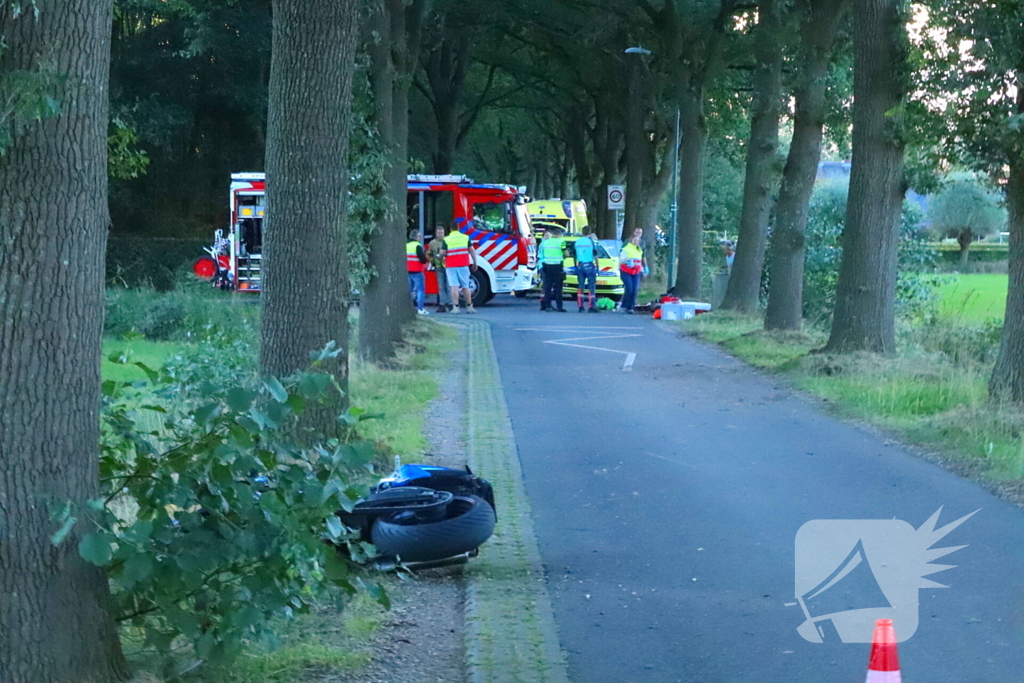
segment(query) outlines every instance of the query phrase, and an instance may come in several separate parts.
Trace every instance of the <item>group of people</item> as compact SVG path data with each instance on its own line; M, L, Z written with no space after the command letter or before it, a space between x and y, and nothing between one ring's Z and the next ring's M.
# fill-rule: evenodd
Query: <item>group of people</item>
M543 289L540 307L542 311L565 312L563 301L564 261L568 247L566 240L549 229L545 234L538 250ZM579 312L597 312L596 281L600 271L598 242L589 226L582 228L583 236L573 242L575 269L577 280L577 301ZM649 274L649 266L641 245L643 230L638 227L619 253L619 271L624 287L624 294L619 308L629 314L634 313L641 277ZM587 306L583 300L585 291Z
M419 315L426 315L425 300L425 272L433 270L437 279L438 291L438 312L451 312L459 308L460 296L465 301L465 313L475 313L470 285L470 270L476 270L478 257L467 234L455 229L447 234L444 226L437 226L432 240L424 247L422 233L418 230L411 231L406 247L406 260L410 294ZM569 247L564 238L550 230L545 233L537 252L543 286L540 310L565 312L563 300L564 263ZM596 282L600 271L598 242L590 226L585 226L581 237L573 242L579 312L597 312ZM624 285L624 294L620 308L629 314L633 314L641 278L650 272L641 244L643 230L638 228L621 250L619 257L619 273Z
M417 230L411 231L406 248L406 260L410 292L419 315L428 315L425 305L425 272L429 269L435 271L438 287L438 312L451 312L459 308L460 294L465 303L465 312L469 314L475 313L470 285L470 270L477 270L477 255L468 235L455 229L447 235L443 226L437 226L434 236L425 250L422 241L422 234Z

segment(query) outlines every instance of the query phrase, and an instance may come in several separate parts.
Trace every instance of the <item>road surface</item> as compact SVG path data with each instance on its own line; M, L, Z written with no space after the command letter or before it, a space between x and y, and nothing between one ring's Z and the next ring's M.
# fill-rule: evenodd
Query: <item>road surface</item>
M886 438L825 415L816 404L715 349L681 337L644 316L594 314L539 312L536 300L499 296L480 312L490 323L563 647L568 653L571 680L582 683L665 682L810 682L863 680L870 645L842 643L833 631L820 643L807 642L796 632L805 616L795 597L795 537L802 525L812 520L904 520L917 529L942 506L938 527L980 509L935 546L968 546L937 561L956 567L928 577L949 587L919 590L919 625L914 636L899 645L904 679L934 683L1007 683L1024 680L1024 513L972 483L914 457ZM854 573L831 588L829 597L857 606Z

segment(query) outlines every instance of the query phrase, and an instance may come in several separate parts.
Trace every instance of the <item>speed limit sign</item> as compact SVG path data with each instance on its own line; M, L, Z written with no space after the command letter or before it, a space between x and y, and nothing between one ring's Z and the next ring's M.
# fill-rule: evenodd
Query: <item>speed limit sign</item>
M617 210L625 208L625 186L621 185L608 185L607 200L607 208L610 210Z

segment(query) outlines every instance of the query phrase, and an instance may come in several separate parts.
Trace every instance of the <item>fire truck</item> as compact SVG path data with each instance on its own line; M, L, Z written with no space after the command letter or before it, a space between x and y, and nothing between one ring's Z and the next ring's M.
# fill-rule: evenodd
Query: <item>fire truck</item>
M479 184L462 175L409 175L408 179L407 208L408 230L418 229L430 241L438 225L449 230L456 228L469 236L476 252L478 268L470 273L474 305L482 305L501 292L524 292L531 288L536 265L536 245L526 207L525 189L503 184ZM232 173L229 199L230 223L227 232L216 230L214 244L193 266L195 274L221 288L258 293L261 288L263 224L264 218L265 177L263 173ZM437 282L432 271L427 271L427 294L437 294Z

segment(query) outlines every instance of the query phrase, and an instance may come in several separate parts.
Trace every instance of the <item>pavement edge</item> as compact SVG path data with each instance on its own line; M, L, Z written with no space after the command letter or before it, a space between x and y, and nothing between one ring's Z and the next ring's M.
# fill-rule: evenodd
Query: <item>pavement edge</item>
M494 485L499 519L494 535L481 549L480 556L468 565L465 621L467 665L470 683L568 683L566 657L561 647L532 521L532 513L526 493L510 418L500 379L500 373L488 323L484 321L461 321L468 350L467 376L467 441L470 467Z

